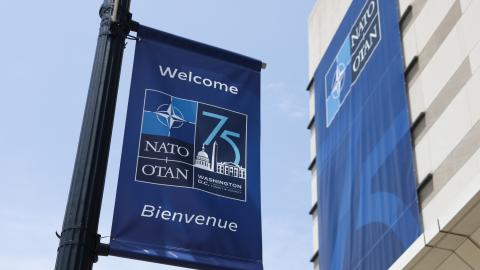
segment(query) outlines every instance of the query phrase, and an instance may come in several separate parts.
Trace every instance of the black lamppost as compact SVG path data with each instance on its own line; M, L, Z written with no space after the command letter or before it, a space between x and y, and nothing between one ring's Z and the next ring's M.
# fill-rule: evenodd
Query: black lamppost
M105 180L115 108L125 40L131 28L130 0L105 0L100 10L101 23L87 99L68 200L58 249L55 270L91 270L99 254L107 252L101 249L100 237L97 233Z

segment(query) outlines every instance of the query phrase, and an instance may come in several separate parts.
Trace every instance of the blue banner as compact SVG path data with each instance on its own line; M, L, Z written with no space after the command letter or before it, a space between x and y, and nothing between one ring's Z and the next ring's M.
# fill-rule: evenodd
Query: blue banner
M410 245L420 234L418 201L416 191L416 176L410 131L409 109L404 78L404 67L399 25L397 1L364 0L353 1L316 71L314 79L316 116L315 120L316 130L317 154L319 254L320 269L377 270L387 269Z
M138 33L121 162L110 244L113 255L199 269L262 269L262 246L260 200L260 76L261 62L244 56L141 26Z

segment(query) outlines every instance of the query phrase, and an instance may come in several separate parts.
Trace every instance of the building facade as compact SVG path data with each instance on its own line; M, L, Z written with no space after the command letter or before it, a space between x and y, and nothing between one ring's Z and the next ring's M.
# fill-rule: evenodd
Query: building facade
M480 269L480 71L480 32L477 28L480 23L480 0L399 0L399 22L404 50L405 72L410 109L411 123L414 152L416 159L417 189L422 226L422 234L392 265L389 269ZM311 132L310 166L311 176L311 213L313 224L313 241L312 262L315 269L319 269L318 254L319 239L318 235L316 154L315 105L314 72L350 5L353 0L317 0L308 19L309 45L309 96L310 120L308 127Z

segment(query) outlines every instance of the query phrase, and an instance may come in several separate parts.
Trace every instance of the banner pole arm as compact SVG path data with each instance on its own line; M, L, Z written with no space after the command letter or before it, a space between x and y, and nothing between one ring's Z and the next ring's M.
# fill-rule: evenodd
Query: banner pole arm
M100 9L101 20L98 39L85 109L68 199L56 259L55 270L90 270L98 259L98 255L108 254L104 245L100 243L100 237L97 232L102 201L115 110L125 39L128 34L131 16L129 12L130 0L105 0Z

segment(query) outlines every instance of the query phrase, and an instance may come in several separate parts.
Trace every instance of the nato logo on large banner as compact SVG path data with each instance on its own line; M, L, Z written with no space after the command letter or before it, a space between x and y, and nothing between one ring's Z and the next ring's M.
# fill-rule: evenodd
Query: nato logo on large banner
M200 269L262 269L261 217L260 212L260 162L259 158L260 138L260 74L261 62L244 56L141 26L138 35L120 171L111 237L111 253L114 255Z
M371 0L366 3L342 44L324 77L325 89L326 127L330 125L341 108L362 71L377 47L381 40L381 31L380 16L378 8L378 0Z
M315 97L316 157L318 204L319 269L346 270L386 270L411 244L420 234L419 210L416 189L416 176L410 131L410 117L404 77L404 67L399 25L397 1L364 0L353 1L324 55L314 75Z

